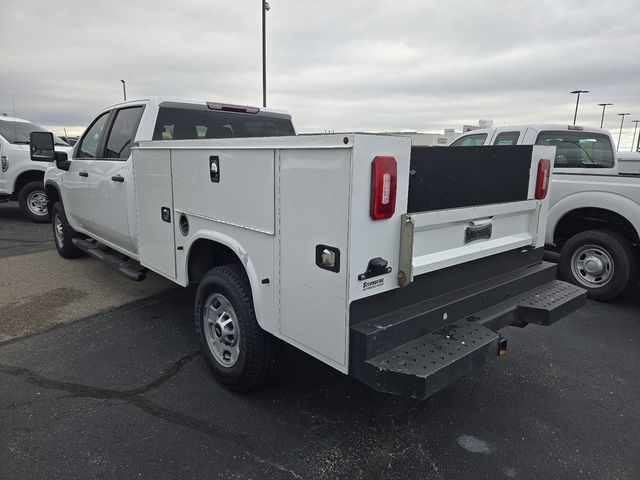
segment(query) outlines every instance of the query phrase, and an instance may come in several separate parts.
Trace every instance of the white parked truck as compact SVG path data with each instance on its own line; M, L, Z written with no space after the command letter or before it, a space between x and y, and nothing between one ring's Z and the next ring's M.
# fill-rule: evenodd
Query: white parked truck
M17 200L24 215L33 222L49 222L49 215L46 207L47 203L44 188L43 180L46 164L30 160L29 145L30 132L47 130L26 120L4 116L0 119L0 200ZM70 150L69 145L58 137L54 137L54 142L57 150L64 151Z
M617 156L618 166L618 173L624 175L632 174L635 175L640 175L640 152L618 152Z
M288 113L224 104L160 98L153 98L111 106L98 115L67 158L60 154L45 176L57 250L66 259L85 251L137 281L150 269L184 287L196 283L195 326L204 356L215 376L231 389L247 390L267 381L276 367L280 341L288 343L377 390L425 398L505 350L507 341L496 331L507 325L550 324L579 307L585 301L585 290L555 279L555 265L542 261L548 199L546 195L554 147L522 146L509 153L509 162L488 159L480 169L476 158L456 157L454 149L411 148L410 138L358 134L296 136ZM50 137L35 133L31 142L34 159L54 161ZM501 188L506 178L510 188Z
M473 130L456 139L450 146L556 145L556 153L546 236L547 249L559 253L559 271L561 278L587 289L591 298L603 301L612 300L637 286L640 273L640 159L637 153L616 153L615 144L609 132L604 129L562 125L525 125Z

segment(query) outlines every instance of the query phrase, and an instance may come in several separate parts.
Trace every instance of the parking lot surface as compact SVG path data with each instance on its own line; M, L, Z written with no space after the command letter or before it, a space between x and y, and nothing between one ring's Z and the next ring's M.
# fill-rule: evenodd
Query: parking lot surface
M252 478L475 479L486 478L547 479L640 479L640 385L638 371L640 364L640 292L612 305L589 302L584 308L550 327L529 326L502 330L509 341L509 352L424 402L378 393L296 350L285 347L280 372L271 384L251 394L232 394L213 379L198 351L193 325L192 290L176 289L139 293L142 299L118 307L119 302L97 310L86 304L83 315L72 322L40 323L49 314L47 282L38 280L30 291L24 286L0 298L0 312L12 312L30 327L22 334L14 330L0 345L0 479L45 478ZM123 291L140 286L117 275L91 258L56 263L55 250L0 259L0 267L20 258L25 273L48 261L58 269L55 276L48 269L37 275L62 287L83 267L86 282L95 275L115 275L99 281L91 294L99 298L99 284L106 292ZM0 317L0 333L11 325L6 313ZM14 302L31 302L28 316ZM41 295L39 311L31 295Z
M53 241L51 224L32 224L22 217L15 202L0 204L0 343L16 338L36 333L61 324L75 321L158 293L172 287L173 283L151 272L145 282L123 282L123 278L116 272L88 257L66 261L57 254Z
M51 224L47 223L43 224L32 223L25 218L19 209L18 202L13 202L0 203L0 258L15 255L51 249L54 248Z

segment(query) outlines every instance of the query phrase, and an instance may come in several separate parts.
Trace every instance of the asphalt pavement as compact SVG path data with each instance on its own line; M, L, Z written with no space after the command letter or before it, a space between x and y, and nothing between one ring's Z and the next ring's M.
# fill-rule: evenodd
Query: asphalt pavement
M51 224L36 224L24 219L14 203L0 204L0 342L5 342L14 338L27 336L62 324L72 322L141 299L151 297L176 285L151 271L144 282L128 282L116 272L90 257L82 257L68 261L59 256L54 246Z
M44 224L33 223L24 217L20 210L17 202L11 201L12 202L0 203L0 258L9 256L22 254L51 249L54 248L53 241L52 227L50 223L42 223Z
M550 327L505 328L502 332L509 340L509 354L479 369L424 402L379 393L292 348L285 348L279 373L271 384L247 395L228 392L213 379L198 351L193 325L192 290L175 289L69 323L58 323L0 343L0 479L44 478L85 478L388 479L640 479L640 380L640 291L615 304L588 303L584 308ZM132 284L129 280L113 278L112 283ZM7 307L0 300L0 313Z

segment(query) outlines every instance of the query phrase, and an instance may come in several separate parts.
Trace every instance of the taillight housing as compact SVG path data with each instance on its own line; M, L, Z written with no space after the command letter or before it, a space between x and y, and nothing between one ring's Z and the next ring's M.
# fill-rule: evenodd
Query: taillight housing
M388 156L377 156L372 160L371 181L371 208L370 213L372 219L377 220L386 219L392 217L395 211L397 184L397 163L394 157Z
M540 159L538 166L537 179L536 183L535 198L539 200L545 199L547 195L548 191L551 169L551 164L550 160L546 159Z

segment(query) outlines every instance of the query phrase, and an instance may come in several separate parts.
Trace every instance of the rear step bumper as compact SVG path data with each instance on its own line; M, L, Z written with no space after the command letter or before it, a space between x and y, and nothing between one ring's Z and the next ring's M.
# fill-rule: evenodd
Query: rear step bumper
M463 318L455 318L433 330L381 352L375 345L379 340L388 347L391 342L383 337L390 326L374 331L372 337L363 333L368 329L378 326L370 324L353 326L351 330L351 374L376 390L425 399L503 352L507 342L495 331L508 325L524 326L529 323L550 325L583 305L586 299L586 292L582 289L562 281L552 280ZM398 325L414 323L419 317L399 318ZM459 302L468 302L467 298L460 298ZM428 318L428 311L421 319ZM368 341L369 345L357 344ZM406 327L416 328L414 324Z
M79 238L72 238L73 245L93 257L103 262L111 268L117 271L127 278L134 281L143 281L146 277L147 269L142 267L136 262L112 250L102 246L94 240L83 239Z

